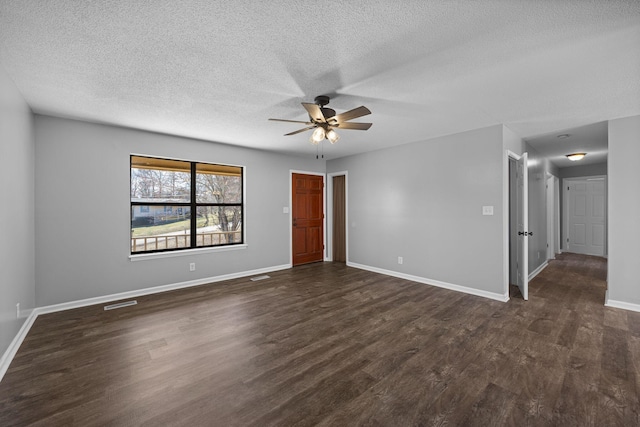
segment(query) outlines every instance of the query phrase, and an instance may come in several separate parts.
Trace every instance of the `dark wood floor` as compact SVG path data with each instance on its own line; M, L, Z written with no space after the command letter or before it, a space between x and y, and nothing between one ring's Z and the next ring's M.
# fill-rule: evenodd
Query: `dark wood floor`
M254 282L242 279L163 294L138 298L139 305L106 312L98 306L39 316L0 385L0 425L186 425L255 426L278 425L454 425L548 425L577 426L640 425L640 314L604 307L606 261L600 258L565 254L546 268L530 285L530 301L515 298L502 303L329 263L309 265L271 274L271 279Z

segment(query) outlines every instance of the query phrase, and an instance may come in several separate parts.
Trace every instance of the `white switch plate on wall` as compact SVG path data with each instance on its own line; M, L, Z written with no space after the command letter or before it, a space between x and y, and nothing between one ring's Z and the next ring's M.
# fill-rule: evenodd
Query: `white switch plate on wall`
M493 211L494 207L492 206L484 206L483 205L482 210L483 215L493 215L494 213Z

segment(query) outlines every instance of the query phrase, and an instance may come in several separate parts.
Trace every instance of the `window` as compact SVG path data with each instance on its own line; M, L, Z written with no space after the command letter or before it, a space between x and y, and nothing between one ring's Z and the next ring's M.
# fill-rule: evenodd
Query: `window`
M131 254L144 253L243 244L243 167L163 159L140 156L131 156L131 186L130 190L131 212Z

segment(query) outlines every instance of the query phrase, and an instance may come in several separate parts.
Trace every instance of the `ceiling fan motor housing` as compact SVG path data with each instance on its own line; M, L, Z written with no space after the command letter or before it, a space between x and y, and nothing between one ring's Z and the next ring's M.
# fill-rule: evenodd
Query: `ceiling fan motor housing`
M321 96L317 96L314 98L314 102L321 107L323 107L329 103L330 99L330 97L325 95L319 95Z
M321 111L325 119L325 120L335 116L336 114L335 110L334 110L330 108L320 107Z

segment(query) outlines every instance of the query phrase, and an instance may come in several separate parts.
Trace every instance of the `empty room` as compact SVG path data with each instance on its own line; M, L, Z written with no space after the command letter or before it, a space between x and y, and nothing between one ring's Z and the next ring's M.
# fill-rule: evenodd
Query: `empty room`
M640 248L640 167L640 4L635 0L329 1L78 1L0 0L0 177L3 189L0 216L0 420L2 426L114 425L255 426L279 425L476 426L640 426Z

